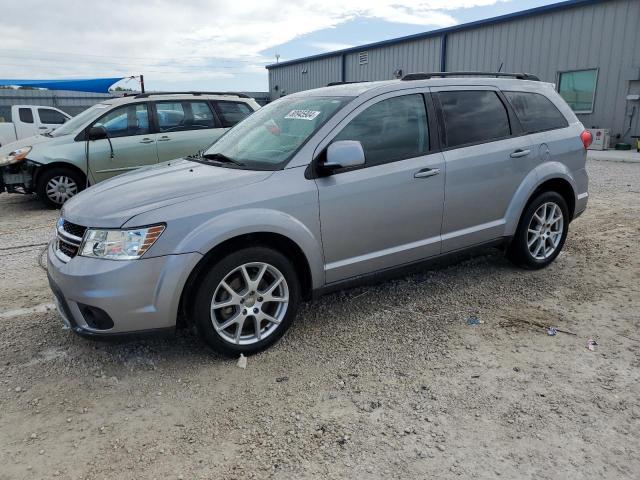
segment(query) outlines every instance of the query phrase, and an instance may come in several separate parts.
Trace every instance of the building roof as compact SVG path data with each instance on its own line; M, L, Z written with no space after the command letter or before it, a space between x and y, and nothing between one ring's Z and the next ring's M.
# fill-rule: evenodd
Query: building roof
M444 35L455 32L484 26L537 15L544 13L559 11L575 7L589 5L598 3L602 3L609 0L567 0L557 3L551 4L481 20L466 23L450 27L439 29L359 46L314 55L300 58L267 65L265 68L270 69L329 57L362 51L367 49L379 47Z

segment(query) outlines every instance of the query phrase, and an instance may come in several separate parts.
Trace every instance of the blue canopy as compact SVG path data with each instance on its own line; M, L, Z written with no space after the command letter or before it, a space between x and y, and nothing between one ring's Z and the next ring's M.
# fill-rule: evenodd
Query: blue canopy
M12 79L0 79L0 86L20 86L51 89L99 93L108 93L109 87L115 83L127 77L117 77L113 78L79 79L55 80L34 80Z

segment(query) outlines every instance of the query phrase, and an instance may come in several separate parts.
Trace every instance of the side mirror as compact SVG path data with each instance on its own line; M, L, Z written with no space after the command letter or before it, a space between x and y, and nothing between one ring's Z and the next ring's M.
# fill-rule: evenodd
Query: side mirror
M322 166L328 169L349 168L365 165L365 156L363 148L359 141L347 140L341 140L330 144L326 153L326 159Z
M91 140L97 140L104 139L108 138L108 133L105 127L103 126L94 126L89 129L88 134L88 139Z

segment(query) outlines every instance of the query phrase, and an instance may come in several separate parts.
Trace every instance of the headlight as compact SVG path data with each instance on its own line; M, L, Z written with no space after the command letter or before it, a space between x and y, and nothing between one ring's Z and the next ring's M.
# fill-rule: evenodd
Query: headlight
M165 229L165 225L158 225L154 226L127 230L109 230L89 229L85 234L83 242L80 249L80 256L117 260L131 260L140 258L155 242Z
M0 158L0 166L4 166L9 165L20 162L25 159L27 154L32 150L32 146L27 146L15 150L11 152L5 157Z

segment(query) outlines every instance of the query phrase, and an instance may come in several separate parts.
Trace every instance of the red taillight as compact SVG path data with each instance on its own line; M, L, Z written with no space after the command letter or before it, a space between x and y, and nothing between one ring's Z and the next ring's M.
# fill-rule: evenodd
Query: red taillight
M593 139L592 134L587 130L585 130L581 133L580 138L583 144L585 150L587 150L592 143Z

